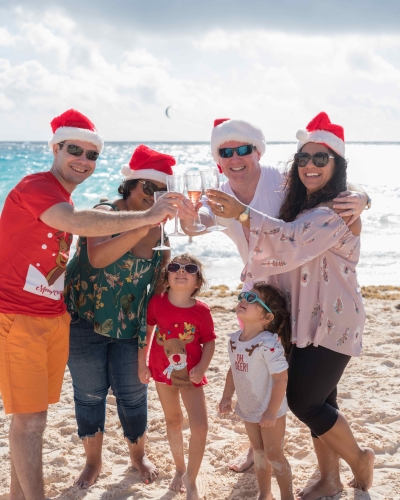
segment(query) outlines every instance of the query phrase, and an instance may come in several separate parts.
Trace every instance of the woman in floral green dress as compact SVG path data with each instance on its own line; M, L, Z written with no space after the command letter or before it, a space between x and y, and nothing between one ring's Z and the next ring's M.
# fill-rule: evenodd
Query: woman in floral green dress
M72 316L71 329L69 367L72 376L78 433L83 442L86 455L86 465L76 483L82 488L89 488L99 475L102 463L102 448L106 409L106 399L110 386L116 398L118 413L128 446L132 465L137 469L145 483L153 481L159 472L145 454L144 448L147 423L147 386L142 384L138 377L138 348L145 346L147 304L155 289L162 266L169 260L170 252L152 251L160 239L160 229L158 225L144 227L109 237L82 238L78 240L76 253L67 268L66 285L66 302ZM130 210L141 211L149 209L154 203L154 191L166 190L166 175L172 175L173 158L140 144L134 152L129 165L125 165L121 171L125 179L117 191L123 196L114 202L97 205L96 209L122 211Z

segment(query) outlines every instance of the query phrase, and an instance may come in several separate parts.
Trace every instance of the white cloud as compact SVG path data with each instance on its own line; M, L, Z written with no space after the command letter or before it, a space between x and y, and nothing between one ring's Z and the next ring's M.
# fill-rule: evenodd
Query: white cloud
M2 27L0 27L0 46L10 46L14 44L16 40L16 39L6 28Z
M220 29L198 36L182 38L163 35L145 37L136 32L131 40L104 37L103 43L97 43L91 36L64 13L50 10L43 13L38 23L28 14L24 16L18 11L7 28L0 28L0 41L7 40L9 50L0 62L0 135L10 139L45 139L48 135L48 123L53 116L71 107L76 107L90 116L106 138L125 140L208 140L213 119L219 116L244 117L261 125L268 140L292 140L297 128L304 127L312 116L324 108L334 120L346 124L347 138L361 140L397 140L400 133L394 124L400 115L400 36L355 35L307 36L257 30L228 32ZM11 108L16 116L26 116L27 126L22 128L9 119ZM174 105L171 121L163 114L167 105Z

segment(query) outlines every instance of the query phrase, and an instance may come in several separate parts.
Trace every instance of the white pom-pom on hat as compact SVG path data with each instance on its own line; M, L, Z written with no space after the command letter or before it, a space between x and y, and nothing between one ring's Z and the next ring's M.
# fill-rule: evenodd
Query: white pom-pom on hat
M304 142L307 141L308 133L307 135L307 130L301 129L299 129L296 134L296 138L300 141Z
M126 165L123 165L120 172L124 177L128 177L131 172L130 166L128 164L124 164Z

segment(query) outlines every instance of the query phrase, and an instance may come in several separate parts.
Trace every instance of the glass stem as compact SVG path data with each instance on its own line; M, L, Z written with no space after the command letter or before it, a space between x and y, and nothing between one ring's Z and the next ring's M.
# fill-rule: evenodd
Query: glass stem
M175 233L178 233L179 229L178 231L178 218L176 214L175 219Z
M164 224L162 223L160 223L161 229L161 242L160 246L164 246Z

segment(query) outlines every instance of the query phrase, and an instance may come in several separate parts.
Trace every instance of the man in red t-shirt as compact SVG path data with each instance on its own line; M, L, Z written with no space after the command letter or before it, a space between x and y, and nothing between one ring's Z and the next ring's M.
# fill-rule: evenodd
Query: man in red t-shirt
M6 413L13 413L10 429L11 479L10 494L12 499L45 500L42 470L42 437L46 422L48 405L59 401L64 372L68 356L70 318L63 301L64 275L73 234L85 236L104 236L158 223L166 218L174 217L183 196L176 193L168 193L160 199L146 212L107 212L95 210L76 210L71 199L72 191L94 172L97 159L103 148L103 142L92 122L76 110L68 110L51 122L54 136L49 143L55 157L51 170L26 176L7 196L0 220L0 388Z

